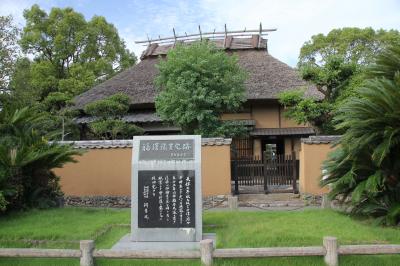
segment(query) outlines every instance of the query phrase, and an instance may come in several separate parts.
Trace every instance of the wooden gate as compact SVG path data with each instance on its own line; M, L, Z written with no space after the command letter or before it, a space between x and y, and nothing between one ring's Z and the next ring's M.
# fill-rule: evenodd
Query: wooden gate
M252 158L235 158L231 161L232 181L234 186L233 189L235 194L244 193L261 193L284 192L289 192L298 193L297 185L298 169L298 163L297 163L294 151L291 155L277 155L271 156L265 153L263 158L256 157Z

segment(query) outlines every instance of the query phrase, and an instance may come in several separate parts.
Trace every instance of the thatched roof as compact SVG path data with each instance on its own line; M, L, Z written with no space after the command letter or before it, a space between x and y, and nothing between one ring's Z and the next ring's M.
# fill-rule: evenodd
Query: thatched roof
M229 36L225 39L208 40L211 42L218 48L223 49L230 51L234 50L255 49L260 49L264 50L267 49L267 40L262 38L259 40L259 35L253 35L250 39L249 37L245 38L240 38L232 36ZM168 51L176 45L174 44L169 44L161 45L157 43L153 43L148 45L147 49L143 52L140 58L143 59L156 56L163 55L167 54ZM194 41L184 42L178 42L179 43L189 45Z
M308 88L306 94L320 99L322 95L315 88L300 78L298 71L268 54L265 47L261 49L254 46L254 38L235 40L234 37L231 42L231 46L225 49L229 52L237 55L239 59L239 63L249 74L246 84L248 100L256 100L277 99L279 93L283 91L304 87ZM164 55L172 46L170 45L160 46L152 44L148 48L142 55L142 61L138 64L118 74L112 78L96 86L80 95L75 98L75 103L77 108L82 109L86 104L112 95L121 92L127 94L131 99L131 104L135 106L143 104L153 104L156 94L156 89L154 85L154 79L159 72L155 66L161 59L160 55ZM263 46L266 47L266 42L262 41Z

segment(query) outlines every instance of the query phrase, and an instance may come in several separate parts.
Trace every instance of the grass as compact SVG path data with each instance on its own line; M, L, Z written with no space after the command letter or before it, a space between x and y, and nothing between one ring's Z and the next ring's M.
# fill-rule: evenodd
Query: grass
M355 244L400 243L400 230L393 228L385 228L374 226L367 222L356 221L346 215L327 210L305 210L307 211L285 212L281 211L269 212L230 212L232 213L222 212L208 213L205 217L205 230L216 232L218 237L217 247L221 248L242 247L266 247L289 246L303 246L322 245L322 238L325 236L336 236L339 240L341 244Z
M130 214L127 210L100 209L90 208L65 208L63 209L35 210L27 212L15 213L7 216L0 219L0 247L30 247L53 248L79 248L79 240L86 239L96 239L96 244L100 247L109 247L129 230ZM128 226L119 226L123 224Z
M244 247L305 246L321 245L323 236L329 235L338 237L340 244L362 244L383 243L400 244L400 230L396 228L384 228L373 225L367 221L357 221L343 214L327 210L305 210L307 211L243 212L205 212L203 217L204 231L217 233L217 248ZM94 239L98 248L109 248L119 239L129 231L130 214L129 210L73 208L63 208L65 209L37 210L21 213L16 213L0 218L0 247L30 247L53 248L78 248L80 239ZM297 258L239 259L220 259L215 261L215 265L324 265L321 257L299 257ZM383 256L340 256L341 265L400 265L400 256L381 255ZM122 260L98 259L95 265L200 265L198 260ZM28 259L0 258L0 265L20 266L29 265L79 265L79 259Z

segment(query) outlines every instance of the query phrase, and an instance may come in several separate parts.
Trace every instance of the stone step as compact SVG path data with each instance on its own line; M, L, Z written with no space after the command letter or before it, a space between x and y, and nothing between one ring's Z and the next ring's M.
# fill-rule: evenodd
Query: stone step
M305 202L301 201L281 201L279 202L262 202L264 203L256 202L258 203L252 202L239 202L239 206L242 207L248 207L255 206L263 208L268 207L303 207L307 205Z

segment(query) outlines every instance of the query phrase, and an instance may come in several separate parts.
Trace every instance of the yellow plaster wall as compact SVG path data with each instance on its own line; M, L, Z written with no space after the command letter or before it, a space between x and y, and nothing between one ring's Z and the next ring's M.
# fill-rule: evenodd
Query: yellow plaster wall
M285 155L291 155L292 151L292 147L291 140L290 138L285 138L284 141L285 151Z
M255 138L253 141L253 152L254 156L258 156L260 159L262 156L262 150L261 139Z
M55 169L55 173L60 177L60 182L61 188L65 195L74 196L131 196L131 165L132 149L128 148L114 148L112 149L89 149L81 156L76 156L77 163L68 163L62 168ZM222 145L220 146L202 146L202 189L203 196L220 195L227 195L231 193L231 186L230 182L231 178L230 167L230 145Z
M279 128L279 105L277 104L269 103L271 104L264 103L266 104L254 105L252 107L252 117L256 122L256 128Z
M250 107L251 112L237 113L226 113L221 115L221 120L248 120L252 119L256 121L256 128L274 128L303 127L307 127L310 125L299 125L294 121L285 117L284 112L284 108L275 102L267 102L265 103L258 103L254 104Z
M250 120L251 118L251 113L224 113L226 114L222 114L221 119L222 120Z
M296 159L299 159L299 154L301 147L301 139L299 138L293 138L293 149L296 153ZM285 149L285 155L291 155L292 153L292 138L286 138L284 139Z
M319 195L324 194L328 192L328 188L326 187L321 188L319 184L322 177L322 164L327 158L329 152L333 149L330 144L311 144L301 143L300 158L300 175L299 179L300 193L306 194Z

